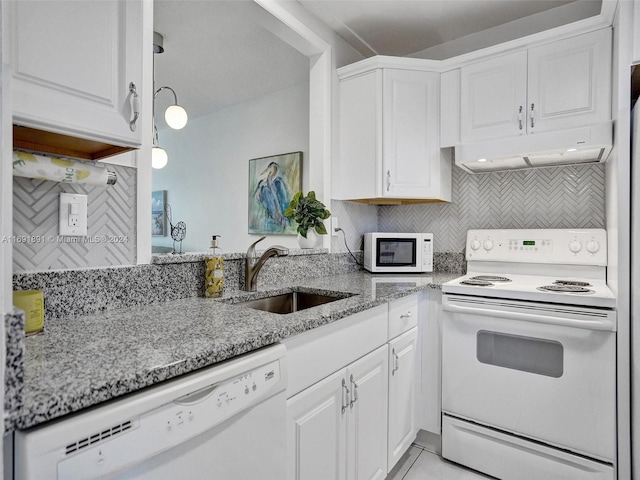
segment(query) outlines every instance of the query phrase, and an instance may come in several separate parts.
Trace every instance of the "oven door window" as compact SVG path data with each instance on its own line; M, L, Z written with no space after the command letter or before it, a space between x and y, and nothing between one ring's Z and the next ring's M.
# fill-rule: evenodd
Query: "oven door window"
M557 378L563 376L563 346L559 342L544 339L520 336L482 330L477 332L477 359L482 363Z
M376 265L384 267L395 267L410 266L415 267L417 263L416 254L416 244L417 242L415 238L379 238L377 241L377 248Z

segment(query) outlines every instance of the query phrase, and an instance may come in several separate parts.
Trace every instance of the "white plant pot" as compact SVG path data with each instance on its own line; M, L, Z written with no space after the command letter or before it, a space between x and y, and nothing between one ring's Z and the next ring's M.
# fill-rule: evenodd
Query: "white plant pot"
M315 247L317 243L318 237L315 231L311 229L307 231L307 236L306 238L299 234L297 236L297 240L298 244L301 249L310 249Z

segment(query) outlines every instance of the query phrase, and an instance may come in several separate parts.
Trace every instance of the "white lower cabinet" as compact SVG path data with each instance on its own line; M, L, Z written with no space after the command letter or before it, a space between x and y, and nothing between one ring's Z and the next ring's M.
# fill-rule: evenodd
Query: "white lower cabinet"
M324 326L284 340L288 358L287 444L288 480L384 480L388 473L407 450L416 437L417 351L417 324L419 297L416 293L358 313Z
M361 480L385 479L387 472L387 377L388 373L387 346L385 345L292 397L288 401L288 421L287 430L289 450L289 479L304 480L354 479Z
M388 467L389 471L393 468L415 439L417 433L415 413L416 379L417 326L408 331L389 342L389 410L388 417L389 421L388 444Z
M417 384L421 386L418 393L417 424L418 428L437 435L441 435L441 367L442 345L442 293L440 289L431 289L428 294L423 295L420 305L420 320L418 329L419 346L418 377Z
M344 371L339 371L294 396L287 401L287 409L288 479L320 480L331 479L342 480L346 478L346 418L343 412L344 400L344 388L342 383L345 379Z

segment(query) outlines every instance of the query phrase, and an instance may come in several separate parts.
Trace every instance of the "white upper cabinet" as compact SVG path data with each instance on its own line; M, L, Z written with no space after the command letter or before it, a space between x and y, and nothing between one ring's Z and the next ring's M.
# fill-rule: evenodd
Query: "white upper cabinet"
M409 203L424 201L451 201L451 163L446 151L443 157L439 145L439 74L434 72L395 68L375 68L347 76L341 75L340 88L340 158L334 165L334 198L382 204Z
M527 128L529 133L577 127L605 122L611 120L611 63L612 45L610 29L603 29L595 32L570 38L530 49L528 55L529 72L528 95L529 102Z
M526 132L525 120L527 99L527 51L522 51L472 64L461 69L461 136L463 142L470 142L492 138L518 135Z
M75 2L54 0L9 2L7 54L13 71L12 98L14 124L84 139L125 147L138 147L141 143L140 121L132 122L135 116L134 97L141 94L143 43L143 12L145 1L105 1Z
M607 28L463 66L460 71L461 77L460 131L461 143L465 143L591 125L611 120L611 30Z

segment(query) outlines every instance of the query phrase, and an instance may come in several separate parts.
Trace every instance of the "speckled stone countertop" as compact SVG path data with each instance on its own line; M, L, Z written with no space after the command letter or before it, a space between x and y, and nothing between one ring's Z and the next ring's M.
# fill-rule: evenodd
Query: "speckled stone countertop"
M267 345L358 312L426 288L437 288L460 274L440 273L419 275L387 276L359 272L300 281L293 285L282 285L252 293L237 291L225 292L225 298L215 300L195 297L136 307L49 321L44 332L25 339L24 384L21 403L12 411L6 412L5 425L9 428L23 429L82 409ZM353 295L330 303L287 315L269 313L232 304L236 302L286 292L292 289Z

